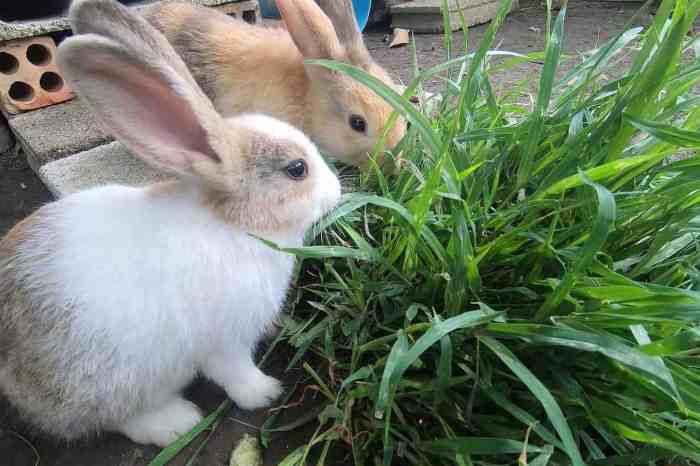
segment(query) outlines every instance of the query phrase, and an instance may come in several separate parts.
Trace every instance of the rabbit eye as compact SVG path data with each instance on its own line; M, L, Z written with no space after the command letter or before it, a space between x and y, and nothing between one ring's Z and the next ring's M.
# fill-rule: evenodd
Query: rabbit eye
M351 115L349 122L350 125L353 130L362 133L366 133L366 120L362 116L356 115Z
M302 159L298 159L291 162L286 166L286 171L289 177L294 180L301 180L307 177L308 171L306 162Z

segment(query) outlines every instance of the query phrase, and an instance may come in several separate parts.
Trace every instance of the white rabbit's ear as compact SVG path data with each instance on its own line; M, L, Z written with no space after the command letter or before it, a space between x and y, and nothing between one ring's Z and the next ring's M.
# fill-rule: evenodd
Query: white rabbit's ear
M339 42L345 49L349 59L354 64L363 67L371 60L370 56L363 41L362 36L357 23L353 5L351 0L318 0L321 9L330 19L336 31Z
M224 123L208 99L197 86L184 64L163 36L138 15L112 0L81 0L73 4L70 14L75 30L80 33L63 42L58 51L58 62L73 89L89 106L96 116L114 136L141 157L160 166L182 173L193 172L196 164L218 162L219 156L212 143L223 132Z
M315 2L314 0L276 0L276 4L294 42L305 58L324 59L338 59L342 57L342 47L339 41L334 27L331 21Z

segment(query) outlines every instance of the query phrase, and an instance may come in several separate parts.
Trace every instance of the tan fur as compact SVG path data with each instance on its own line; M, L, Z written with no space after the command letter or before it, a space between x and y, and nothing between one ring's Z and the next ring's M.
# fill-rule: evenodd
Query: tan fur
M316 0L322 11L329 17L335 28L338 37L341 43L346 44L345 48L348 54L352 55L349 62L359 64L362 68L367 69L367 65L373 61L372 60L363 42L362 36L358 29L354 14L352 2L335 0Z
M342 44L338 41L333 24L311 0L277 0L278 6L290 30L297 31L293 36L285 29L253 26L207 8L177 2L160 5L145 10L146 18L163 33L184 60L197 81L214 103L215 108L225 116L246 112L264 113L295 125L309 136L327 154L347 163L364 166L392 111L390 106L370 90L352 79L317 66L305 65L304 58L328 58L359 66L391 87L395 85L386 72L371 59L358 34ZM389 133L384 147L391 150L405 134L405 122L400 118ZM361 134L351 130L348 123L349 114L359 114L367 120L368 134ZM337 28L348 36L348 25Z
M0 239L0 315L4 317L0 322L0 362L8 359L10 350L14 347L14 339L1 325L9 315L12 320L19 320L19 316L27 312L28 307L21 293L17 291L17 282L15 274L15 257L22 243L27 236L29 229L40 222L40 214L36 213L22 221L9 231L4 238Z
M50 207L45 206L20 222L5 235L0 241L0 313L3 317L0 321L0 329L4 330L1 325L9 321L30 323L29 319L22 318L24 313L29 312L30 307L26 300L25 294L19 285L16 268L18 253L36 230L41 228L46 224L48 217L47 213ZM8 350L15 346L10 344L14 338L9 332L0 331L0 360L8 357Z
M43 419L46 424L61 421L51 417L58 405L66 401L46 374L56 374L60 355L48 353L36 354L36 348L44 346L40 341L50 332L62 332L67 328L66 321L60 319L60 313L55 313L56 319L50 319L45 315L36 315L40 311L32 301L32 297L27 285L18 274L17 269L18 254L39 231L47 229L46 225L49 221L52 204L42 208L18 224L0 240L0 377L3 381L3 395L17 403L21 414L27 419ZM34 423L39 430L49 430L47 425ZM36 261L41 261L43 257L36 257ZM45 254L52 254L50 248Z
M163 33L185 61L198 82L224 116L250 111L250 99L256 96L263 97L256 104L257 111L273 115L283 114L290 119L303 119L303 109L291 103L305 99L309 85L302 63L303 58L285 30L277 28L264 29L250 25L209 9L188 4L175 2L144 9L145 17ZM217 41L211 41L209 37L216 37ZM273 49L268 45L275 43Z
M306 205L310 202L313 185L306 182L286 183L273 189L260 189L261 182L259 165L269 160L283 160L287 163L293 160L306 158L303 148L299 147L292 141L281 139L272 141L263 134L247 129L239 140L235 151L219 152L221 158L220 165L209 173L209 166L200 167L199 175L206 179L206 186L199 186L202 190L201 204L227 223L253 233L264 234L284 232L294 228L296 219L277 214L284 205ZM147 188L147 195L166 198L187 190L190 180L170 180L155 184Z
M34 225L41 223L42 215L43 211L40 209L28 217L22 220L11 229L0 241L0 257L9 257L12 253L27 235L28 230Z

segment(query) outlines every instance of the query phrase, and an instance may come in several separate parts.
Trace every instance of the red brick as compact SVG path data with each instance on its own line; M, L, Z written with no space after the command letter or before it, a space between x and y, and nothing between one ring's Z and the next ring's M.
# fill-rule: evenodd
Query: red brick
M72 99L74 95L65 82L55 62L56 44L50 36L13 40L0 44L0 105L5 113L15 114L44 107Z

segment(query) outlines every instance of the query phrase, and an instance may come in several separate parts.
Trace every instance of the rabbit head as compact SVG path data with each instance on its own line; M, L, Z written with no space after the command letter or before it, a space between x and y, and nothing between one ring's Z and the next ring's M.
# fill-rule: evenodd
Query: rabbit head
M310 81L310 89L307 114L311 120L308 124L308 134L313 134L314 141L326 152L342 161L360 166L366 165L368 153L372 152L393 110L390 105L368 88L347 76L320 66L307 64L305 69ZM356 22L351 0L320 0L318 6L314 0L275 0L293 41L305 59L330 59L350 64L363 70L392 88L396 87L386 71L373 60L364 43ZM405 133L406 123L399 117L385 138L385 146L390 149L396 146Z
M302 133L289 125L273 118L254 114L223 119L198 86L184 63L164 37L142 18L112 0L80 0L72 6L72 22L76 35L63 42L58 51L59 64L77 95L88 104L94 114L114 136L140 158L178 176L189 186L201 191L203 203L237 226L252 232L302 231L337 202L340 192L339 183L314 146Z

